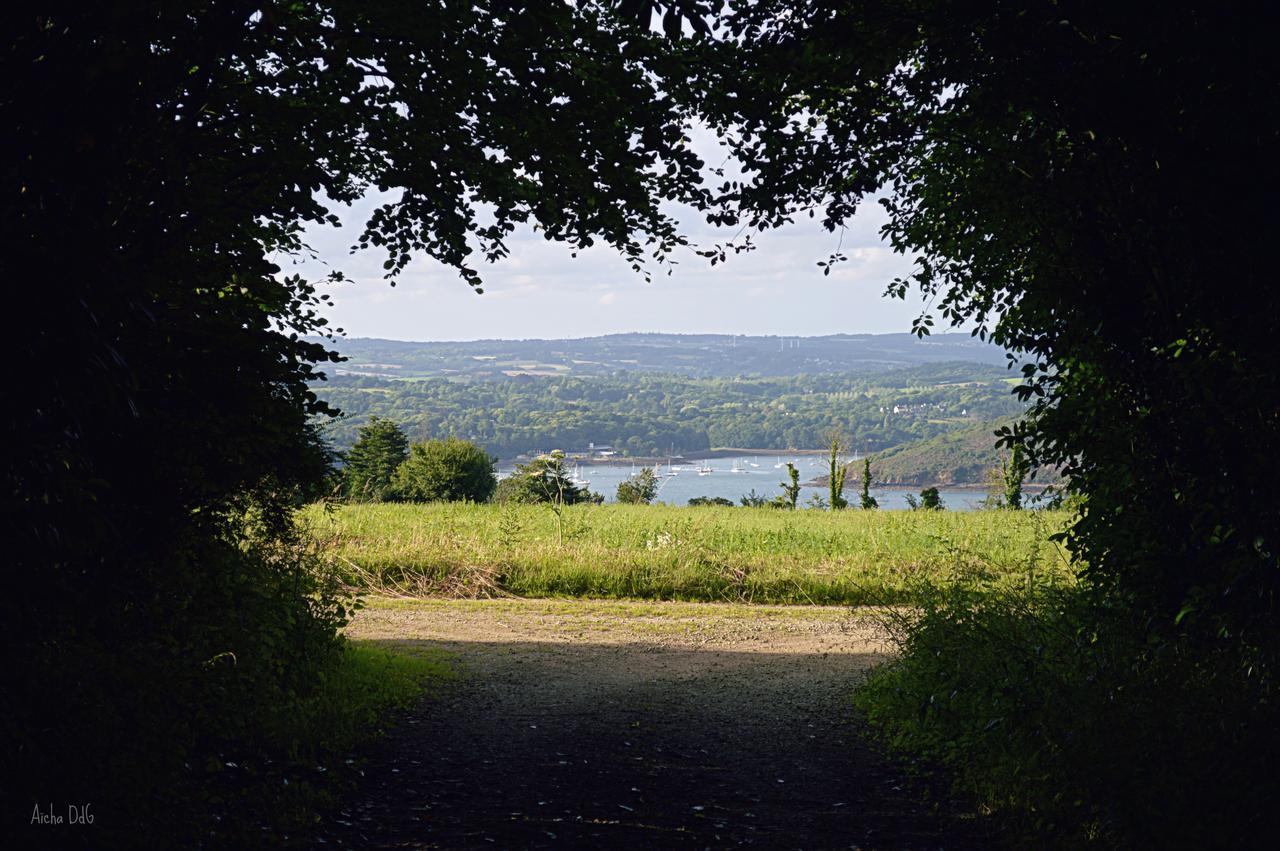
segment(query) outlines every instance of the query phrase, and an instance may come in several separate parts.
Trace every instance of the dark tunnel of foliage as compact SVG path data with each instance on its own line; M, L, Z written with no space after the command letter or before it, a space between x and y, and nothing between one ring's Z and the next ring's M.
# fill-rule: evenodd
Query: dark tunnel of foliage
M478 261L503 259L520 224L579 249L608 244L645 276L687 242L669 211L681 203L725 227L769 228L812 212L834 231L868 198L881 198L888 243L915 258L914 272L889 290L921 290L931 307L918 329L956 322L1022 356L1031 415L1009 434L1034 462L1060 468L1086 506L1065 539L1083 569L1076 597L991 609L990 600L941 596L920 623L878 711L902 741L959 766L991 767L970 785L1038 820L1047 835L1127 846L1247 846L1279 830L1277 675L1280 671L1280 374L1274 367L1276 193L1280 72L1271 4L971 3L931 2L460 4L208 1L183 7L143 0L4 10L2 212L14 315L3 468L10 590L0 604L0 629L10 657L0 695L3 802L11 814L51 800L98 800L101 832L70 840L101 845L236 844L214 815L236 813L252 826L272 804L226 767L256 753L288 758L287 716L334 664L346 611L294 539L291 509L314 496L331 463L310 418L325 411L309 387L329 353L304 335L325 331L317 288L276 265L305 253L301 231L376 188L390 192L353 241L381 255L390 278L425 254L479 287ZM722 137L741 167L740 180L713 174L686 142L692 115ZM984 659L976 679L937 660ZM718 263L743 245L691 246ZM650 9L667 11L664 32L647 27ZM680 27L714 13L716 27Z

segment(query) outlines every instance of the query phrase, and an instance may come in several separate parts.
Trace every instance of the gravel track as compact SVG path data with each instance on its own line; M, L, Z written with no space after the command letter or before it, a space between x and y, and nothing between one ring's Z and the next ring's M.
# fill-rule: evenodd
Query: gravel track
M438 687L385 737L360 755L363 777L339 811L322 825L316 844L356 848L977 848L991 845L977 818L921 781L908 779L868 741L849 703L850 691L869 666L884 659L887 649L871 621L839 608L576 601L432 601L373 601L348 630L354 639L449 653L462 675Z

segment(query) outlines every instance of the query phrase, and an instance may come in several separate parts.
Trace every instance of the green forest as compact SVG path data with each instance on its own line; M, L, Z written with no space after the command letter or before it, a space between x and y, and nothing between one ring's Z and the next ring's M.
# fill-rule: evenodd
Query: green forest
M524 375L487 380L424 379L391 381L363 376L340 375L313 386L317 395L346 415L324 426L324 433L339 450L351 446L360 427L373 415L393 421L414 441L453 436L474 442L501 458L556 449L585 450L591 443L633 456L656 456L725 447L776 449L818 449L833 429L845 436L850 448L873 452L1019 413L1027 406L1012 395L1005 368L963 362L910 367L867 376L821 374L747 378L690 378L664 374L625 373L612 377L561 377ZM988 449L995 440L987 431Z

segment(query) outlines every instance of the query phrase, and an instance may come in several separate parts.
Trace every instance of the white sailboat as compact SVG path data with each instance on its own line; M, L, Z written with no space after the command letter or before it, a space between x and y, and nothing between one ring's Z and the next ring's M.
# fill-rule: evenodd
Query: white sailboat
M705 460L700 468L699 466L698 473L701 476L711 475L714 471L709 462Z

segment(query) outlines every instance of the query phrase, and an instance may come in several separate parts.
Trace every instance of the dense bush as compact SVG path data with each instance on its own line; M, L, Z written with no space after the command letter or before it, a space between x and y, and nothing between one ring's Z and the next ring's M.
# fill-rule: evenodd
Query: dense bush
M537 458L526 464L518 465L513 473L499 482L494 495L495 502L542 503L558 505L570 505L587 502L603 502L603 497L590 491L575 481L565 466L565 455L558 451Z
M647 467L619 484L617 491L617 501L626 504L650 504L656 496L659 488L659 481L652 468Z
M10 659L9 681L25 684L19 701L7 691L3 713L12 737L4 755L5 801L28 799L64 807L68 801L91 802L98 816L90 839L97 846L191 844L214 834L281 826L298 813L286 814L279 781L265 789L227 765L283 765L296 750L325 745L298 735L291 718L322 687L324 675L340 665L342 644L336 633L348 615L342 599L292 532L271 526L275 510L251 505L234 515L207 516L166 540L164 553L141 556L105 584L74 585L52 572L27 577L39 594L56 595L57 609L29 606L33 614L60 611L62 640L29 645Z
M497 461L471 442L455 438L415 443L410 449L408 457L396 470L391 487L396 500L416 502L439 501L460 501L485 502L493 495L498 482L492 468Z
M912 510L942 510L946 507L936 487L928 487L920 491L919 497L909 494L905 495L905 499Z
M857 693L857 702L896 746L943 763L956 773L960 787L1000 814L1022 842L1073 848L1087 844L1141 848L1247 847L1280 829L1280 815L1274 806L1280 783L1274 770L1280 746L1270 713L1258 711L1249 672L1230 643L1152 643L1144 622L1084 587L1040 587L1034 593L982 590L966 584L918 587L920 609L889 624L903 657L877 670Z

